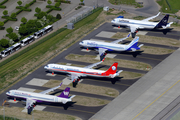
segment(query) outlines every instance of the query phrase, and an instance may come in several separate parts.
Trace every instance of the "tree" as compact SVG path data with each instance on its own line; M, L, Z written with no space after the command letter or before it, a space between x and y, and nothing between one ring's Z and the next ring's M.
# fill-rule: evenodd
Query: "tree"
M19 34L22 35L26 35L28 32L26 26L21 26L19 29Z
M27 8L31 5L27 4L26 3L25 8Z
M60 4L58 1L55 5L55 7L59 8Z
M0 28L4 26L4 22L0 21Z
M47 2L49 5L53 3L51 2L53 1L49 0Z
M22 5L22 1L18 1L17 3L19 6Z
M35 12L39 14L41 11L41 9L37 7L36 6Z
M11 27L6 29L7 33L9 33L9 34L13 32L13 28Z
M17 34L12 32L8 37L14 41L18 39L18 38Z
M29 29L35 28L36 27L35 22L35 20L29 20L26 24L26 28Z
M39 28L43 27L42 26L40 22L36 22L36 26Z
M48 14L46 18L50 21L52 21L53 17L52 15Z
M6 10L3 11L4 16L8 15L8 11Z
M56 19L61 19L61 15L59 13L56 15Z
M21 21L24 25L27 21L28 20L24 17L22 17Z
M84 0L80 0L81 4Z
M42 11L37 15L38 20L39 19L43 19L42 18L47 15L47 13Z
M12 13L11 16L11 18L16 18L16 13Z
M9 41L6 39L2 39L1 38L0 43L1 46L6 48L9 47Z
M14 42L11 38L9 41L10 46L11 45L15 44L14 43Z

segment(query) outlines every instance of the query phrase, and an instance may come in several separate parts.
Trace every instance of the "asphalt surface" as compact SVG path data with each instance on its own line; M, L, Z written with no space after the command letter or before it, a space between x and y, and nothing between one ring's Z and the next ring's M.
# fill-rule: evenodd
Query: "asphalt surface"
M104 105L102 106L95 107L76 105L76 103L75 102L71 102L66 105L60 104L62 103L44 104L40 104L47 107L42 111L48 111L52 112L68 114L77 116L83 119L84 120L88 119L92 116L98 111L104 107ZM120 94L130 86L136 82L140 78L134 79L123 79L123 76L114 79L108 78L84 77L82 83L87 84L106 87L113 88L119 91ZM64 74L58 73L54 73L57 75L55 76L46 76L47 72L44 70L44 66L42 66L36 70L27 76L27 77L20 81L2 94L0 96L0 101L2 104L2 100L7 98L5 94L8 90L15 89L22 87L41 90L45 90L49 88L36 86L25 84L34 78L36 78L48 80L53 79L61 81L63 79L68 76ZM114 53L112 54L117 54L116 59L120 59L136 61L143 62L147 63L154 67L171 54L160 55L146 54L142 52L138 53L136 54L138 55L133 55L133 53L123 52L121 53ZM68 60L65 59L66 56L71 53L83 55L87 54L90 55L96 56L98 53L94 51L88 52L81 52L82 48L79 46L79 42L77 42L66 50L48 62L46 63L58 63L62 62L76 64L87 66L85 65L93 64L91 63L83 62ZM120 31L120 32L125 30L123 29L119 30L115 29L113 29L114 26L110 23L105 23L97 29L92 32L83 38L82 40L87 39L97 39L99 38L95 36L102 31L116 32ZM71 91L71 94L80 95L82 96L103 99L108 100L112 100L115 98L101 95L91 94L88 93ZM122 70L131 72L135 72L145 74L147 73L147 71L134 69L118 67L118 70ZM9 103L9 106L25 107L25 103L21 102L15 103ZM172 47L154 44L148 44L146 45L165 48L177 49L176 47ZM98 65L97 67L102 68L100 67L107 68L107 69L111 66L105 65ZM59 93L63 90L56 90L55 93ZM115 39L110 39L108 38L109 40L113 40ZM110 54L112 53L107 53Z

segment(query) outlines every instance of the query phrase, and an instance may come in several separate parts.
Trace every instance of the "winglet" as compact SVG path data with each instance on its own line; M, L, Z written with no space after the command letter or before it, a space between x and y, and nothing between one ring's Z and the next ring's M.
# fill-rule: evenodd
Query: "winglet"
M130 37L131 33L129 33L127 37L127 38Z
M62 81L59 86L60 86L64 83Z

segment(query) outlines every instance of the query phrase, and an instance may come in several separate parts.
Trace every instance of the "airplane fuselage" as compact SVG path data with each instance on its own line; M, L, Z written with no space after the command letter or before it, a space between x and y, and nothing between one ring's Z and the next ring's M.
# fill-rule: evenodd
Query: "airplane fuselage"
M142 28L142 29L146 28L151 29L155 28L158 23L159 22L150 22L148 21L144 22L146 21L136 20L128 19L120 18L116 18L110 22L114 23L112 24L126 26L137 25L139 30L140 29Z
M62 102L67 101L65 102L69 101L69 100L65 98L61 98L53 95L49 95L36 93L23 91L17 90L11 90L5 94L9 95L8 96L17 98L28 99L28 98L34 100L36 100L38 103L38 101L49 102Z
M101 42L88 40L83 40L83 41L79 43L81 45L88 48L89 47L98 49L99 48L107 49L109 51L124 51L128 49L128 45L117 44L105 42Z
M45 68L45 69L49 71L60 72L74 74L72 73L79 74L81 76L88 76L103 77L108 77L110 76L103 73L106 72L101 70L97 70L86 68L84 68L72 66L63 65L53 64L49 64L43 68Z

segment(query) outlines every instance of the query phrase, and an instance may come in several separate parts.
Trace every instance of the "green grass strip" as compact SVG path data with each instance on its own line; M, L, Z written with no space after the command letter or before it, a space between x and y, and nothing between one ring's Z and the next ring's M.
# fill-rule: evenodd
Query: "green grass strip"
M17 69L21 67L23 65L27 63L33 59L46 53L46 52L54 50L58 48L59 47L55 45L64 39L63 38L69 34L70 33L74 31L87 24L89 24L93 22L98 16L101 13L102 9L103 8L96 10L95 10L93 14L90 15L82 20L78 22L74 25L76 27L72 30L71 30L63 28L59 30L58 31L53 33L46 37L34 44L30 46L18 53L4 61L0 63L0 81L1 83L0 88L4 87L3 86L2 82L6 82L6 75L13 73L17 73L18 72ZM52 48L53 45L53 49L50 50L49 48Z

